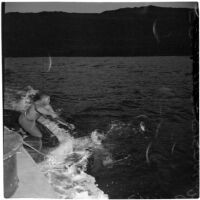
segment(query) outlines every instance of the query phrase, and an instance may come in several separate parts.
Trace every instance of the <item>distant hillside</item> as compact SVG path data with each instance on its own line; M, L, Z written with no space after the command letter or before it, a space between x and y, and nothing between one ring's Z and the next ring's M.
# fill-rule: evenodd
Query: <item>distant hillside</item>
M4 56L68 56L145 56L168 55L191 55L191 41L189 35L189 31L191 24L190 16L194 13L191 9L183 8L165 8L149 6L148 7L132 8L126 8L110 11L106 11L100 14L86 14L55 12L27 13L8 13L4 15L3 34Z

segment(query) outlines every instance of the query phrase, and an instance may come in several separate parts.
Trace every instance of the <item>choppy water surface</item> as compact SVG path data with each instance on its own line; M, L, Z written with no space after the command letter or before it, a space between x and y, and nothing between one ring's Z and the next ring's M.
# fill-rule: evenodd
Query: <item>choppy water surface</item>
M62 117L76 125L76 133L74 137L86 136L96 129L106 135L103 145L109 151L112 156L112 160L102 160L102 154L98 152L94 152L87 167L87 172L95 177L100 189L110 196L108 198L169 198L179 195L184 195L189 198L192 196L187 196L188 191L195 188L196 184L194 177L194 161L192 141L193 141L192 122L193 118L192 109L192 60L188 57L149 57L111 58L107 57L101 58L76 58L58 57L52 58L52 67L48 73L49 58L9 58L5 59L4 87L20 90L29 85L50 95L53 107L56 109L62 109Z

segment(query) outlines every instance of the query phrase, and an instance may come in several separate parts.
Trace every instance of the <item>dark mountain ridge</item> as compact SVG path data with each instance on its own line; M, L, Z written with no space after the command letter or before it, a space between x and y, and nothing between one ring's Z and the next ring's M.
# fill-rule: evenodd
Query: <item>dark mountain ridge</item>
M187 8L167 8L148 6L149 7L129 8L124 8L116 10L99 13L76 13L54 12L26 13L8 13L3 16L3 52L6 57L25 56L111 56L150 56L173 55L191 55L192 41L189 32L191 29L194 18L194 10Z

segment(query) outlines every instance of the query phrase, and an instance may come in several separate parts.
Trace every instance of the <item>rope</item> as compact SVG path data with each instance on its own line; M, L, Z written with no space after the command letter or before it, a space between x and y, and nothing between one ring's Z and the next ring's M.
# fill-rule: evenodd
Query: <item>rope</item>
M24 141L22 141L23 144L29 147L41 155L46 156L44 157L48 156L44 154L33 147Z

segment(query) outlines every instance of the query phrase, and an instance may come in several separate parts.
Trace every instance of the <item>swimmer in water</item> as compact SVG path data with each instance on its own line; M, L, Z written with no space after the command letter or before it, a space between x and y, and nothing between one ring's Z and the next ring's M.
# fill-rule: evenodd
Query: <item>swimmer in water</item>
M50 105L50 97L46 95L36 95L34 101L28 109L20 115L19 119L19 123L25 131L27 131L30 135L38 138L42 138L42 134L40 130L38 129L36 124L37 122L37 120L41 115L50 116L53 118L57 118L58 117Z

